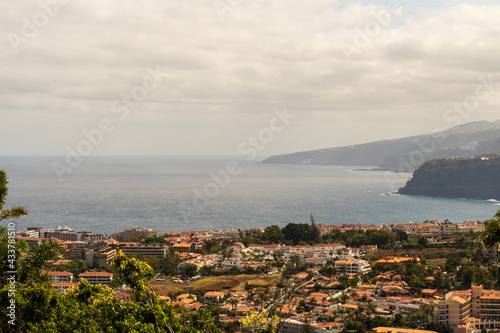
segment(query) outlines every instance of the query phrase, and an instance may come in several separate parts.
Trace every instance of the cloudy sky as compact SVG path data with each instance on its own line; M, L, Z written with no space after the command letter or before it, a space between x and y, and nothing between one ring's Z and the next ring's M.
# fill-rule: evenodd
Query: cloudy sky
M427 133L470 121L499 119L500 93L500 24L500 6L493 1L430 1L252 0L110 0L92 1L70 0L42 0L38 1L9 1L0 12L0 155L65 155L68 147L75 149L86 139L84 131L95 133L92 155L238 155L237 147L249 137L261 133L275 116L274 110L285 110L296 117L266 145L261 154L268 155L360 143ZM469 112L449 111L453 106L464 102L473 104ZM482 87L479 78L488 78L494 83ZM100 126L106 129L101 138L94 130Z

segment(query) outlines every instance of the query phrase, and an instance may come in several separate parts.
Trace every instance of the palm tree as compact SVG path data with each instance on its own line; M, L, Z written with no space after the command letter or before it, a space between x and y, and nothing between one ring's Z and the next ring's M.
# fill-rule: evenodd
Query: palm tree
M490 250L496 245L500 242L500 210L498 210L493 219L485 221L485 231L480 237L483 244L486 248Z
M7 174L4 170L0 170L0 221L4 219L18 218L25 217L27 214L26 210L22 207L13 207L9 209L3 209L8 191L8 186L7 188L8 180Z
M301 328L301 333L314 333L315 331L314 327L312 327L311 322L308 318L303 324Z

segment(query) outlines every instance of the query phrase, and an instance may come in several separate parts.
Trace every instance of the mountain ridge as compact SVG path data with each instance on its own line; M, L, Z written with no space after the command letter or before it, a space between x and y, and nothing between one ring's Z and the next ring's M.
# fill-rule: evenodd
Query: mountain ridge
M440 158L467 157L486 154L500 153L500 120L494 122L482 121L472 122L455 126L450 129L431 134L414 136L389 140L383 140L354 145L320 149L272 156L260 162L266 164L296 164L362 166L372 166L380 170L386 170L412 172L428 160Z

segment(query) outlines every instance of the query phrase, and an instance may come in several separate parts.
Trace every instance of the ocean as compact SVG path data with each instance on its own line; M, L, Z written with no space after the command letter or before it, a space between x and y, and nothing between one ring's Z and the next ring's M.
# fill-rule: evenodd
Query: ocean
M61 182L53 171L52 161L64 162L64 157L0 157L0 168L7 171L10 181L6 207L20 205L28 209L28 216L15 222L19 231L29 226L53 227L67 226L78 231L88 230L108 235L132 227L153 228L161 233L197 230L249 228L263 227L275 224L282 227L289 223L308 223L312 213L317 223L334 224L351 223L374 224L420 222L433 219L448 220L452 222L479 221L491 218L500 207L499 201L436 198L390 194L408 181L412 174L396 174L377 171L355 171L365 167L294 165L273 165L252 163L227 157L86 157L80 165L63 175Z

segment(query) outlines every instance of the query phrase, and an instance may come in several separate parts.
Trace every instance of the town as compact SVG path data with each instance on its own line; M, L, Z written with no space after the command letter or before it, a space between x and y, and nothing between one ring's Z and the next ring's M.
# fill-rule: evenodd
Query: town
M155 276L148 284L158 297L172 305L176 312L207 310L223 332L256 332L264 325L274 324L280 332L450 332L458 333L500 331L500 267L497 263L497 247L486 249L478 239L485 230L485 222L451 223L447 221L426 221L419 223L376 225L351 224L335 225L316 224L312 215L310 223L290 224L283 228L277 226L255 229L192 231L159 235L159 231L138 227L121 231L107 237L88 231L75 231L68 227L47 228L31 227L16 233L16 240L34 247L50 240L64 249L64 254L53 260L46 261L42 274L47 275L58 292L65 293L83 279L92 285L104 285L112 288L114 297L124 303L131 302L131 288L114 279L113 263L120 253L148 264L153 268Z

